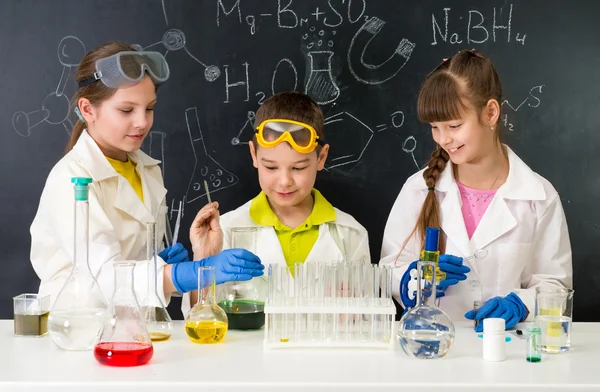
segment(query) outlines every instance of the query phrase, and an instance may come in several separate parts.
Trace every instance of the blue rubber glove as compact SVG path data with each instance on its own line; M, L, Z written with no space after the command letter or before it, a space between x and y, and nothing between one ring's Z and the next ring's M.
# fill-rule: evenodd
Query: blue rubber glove
M183 293L198 289L198 267L215 267L216 273L216 284L220 284L230 281L246 281L264 274L264 267L258 257L252 253L244 249L230 249L222 251L218 254L198 261L179 263L174 264L172 270L171 275L174 286L179 292Z
M474 309L465 314L465 318L472 320L482 320L486 318L501 318L505 319L506 329L512 328L519 322L523 321L527 316L527 308L519 297L514 292L503 298L501 297L494 297L489 300L475 313ZM476 332L483 332L483 323L481 322L477 324Z
M443 280L436 285L436 298L441 298L445 296L445 290L450 286L457 284L459 281L466 280L466 274L470 272L470 268L462 264L463 258L451 255L444 254L439 257L438 263L440 270L446 273L446 279ZM416 306L416 293L413 291L413 299L408 297L408 284L411 280L410 271L416 269L416 263L419 261L414 261L409 266L407 270L402 277L400 284L400 297L404 305L405 309ZM425 295L429 295L428 291Z
M169 264L177 263L185 261L189 261L189 257L187 249L180 243L177 243L171 247L166 248L158 254L163 260Z
M418 261L414 261L410 263L410 264L400 280L399 290L400 296L401 301L404 308L404 313L410 308L416 307L416 295L413 294L414 298L411 299L408 295L409 290L408 285L411 280L411 271L416 270L416 266Z
M446 279L442 280L437 284L436 289L442 294L443 294L448 287L455 285L459 282L467 279L466 273L470 272L470 268L464 265L463 264L463 258L447 254L443 254L439 256L438 264L441 271L446 273ZM442 297L443 295L437 295L437 297Z

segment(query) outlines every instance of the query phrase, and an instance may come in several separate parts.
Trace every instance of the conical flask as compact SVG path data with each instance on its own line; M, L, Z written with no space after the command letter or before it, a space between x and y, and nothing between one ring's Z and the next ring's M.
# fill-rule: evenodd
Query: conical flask
M305 93L314 99L317 103L322 105L330 103L336 100L340 94L339 88L333 79L332 73L332 58L334 53L330 51L314 51L308 53L309 63L309 77L306 86Z
M444 357L454 342L455 332L453 323L446 313L439 309L436 305L436 262L418 261L417 268L418 285L417 290L417 305L404 314L400 321L397 336L401 346L405 353L411 357L427 359Z
M198 292L199 298L198 302L188 313L185 318L185 328L187 336L195 343L218 343L222 341L225 336L228 329L228 319L226 314L216 303L216 295L215 291L216 281L215 267L200 267L198 270Z
M168 312L158 292L157 275L157 248L156 246L158 241L155 222L146 223L146 234L147 238L146 245L146 259L148 262L148 286L146 295L141 306L142 315L145 322L150 337L152 341L163 341L169 339L171 335L172 321Z
M92 178L84 178L74 177L71 181L74 185L75 196L74 217L74 236L73 267L72 271L58 295L51 309L48 320L48 328L51 338L58 347L68 350L91 350L97 342L108 314L108 304L102 292L100 287L90 269L88 261L89 253L89 224L88 185L92 182Z
M268 282L265 275L260 277L256 277L248 281L232 281L221 284L218 288L218 304L225 312L227 316L229 329L244 330L260 329L265 323L264 305L268 291ZM232 248L242 248L256 254L256 227L243 227L241 228L231 228L230 232L231 244Z
M124 261L117 261L113 263L115 282L115 286L109 310L111 317L107 320L99 341L94 350L95 357L101 364L112 366L134 366L146 364L153 357L153 348L134 290L134 271L135 263Z

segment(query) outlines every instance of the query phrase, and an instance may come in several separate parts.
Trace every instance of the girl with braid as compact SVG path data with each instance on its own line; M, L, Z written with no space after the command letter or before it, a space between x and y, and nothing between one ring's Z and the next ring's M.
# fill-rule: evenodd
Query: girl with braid
M420 121L430 124L433 138L437 145L426 168L408 178L391 210L384 233L380 265L397 265L394 278L394 295L407 308L415 306L415 299L410 297L414 288L408 289L412 271L424 245L426 227L440 228L440 251L439 268L447 275L437 286L440 307L455 321L468 319L505 318L507 329L533 316L535 287L572 288L572 255L566 220L558 193L549 181L533 171L501 140L501 115L502 89L498 74L489 58L473 50L465 50L446 60L426 77L418 96L418 114ZM473 311L473 298L466 280L468 276L481 284L484 304L478 311ZM476 253L485 257L463 264L463 258Z

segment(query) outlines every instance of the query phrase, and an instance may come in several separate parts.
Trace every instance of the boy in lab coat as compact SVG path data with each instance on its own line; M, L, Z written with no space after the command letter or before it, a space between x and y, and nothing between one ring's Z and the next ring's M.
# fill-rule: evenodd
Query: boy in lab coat
M292 91L279 93L267 99L257 112L255 122L256 134L249 144L253 165L258 171L259 181L262 191L254 198L235 210L218 217L218 206L216 202L205 206L198 214L192 226L190 234L195 258L204 257L219 251L221 242L224 250L231 247L230 228L256 228L256 254L264 265L276 263L287 265L293 275L294 263L345 261L371 263L367 230L351 216L332 206L314 186L317 173L323 170L330 146L324 142L324 121L323 114L316 102L304 94Z

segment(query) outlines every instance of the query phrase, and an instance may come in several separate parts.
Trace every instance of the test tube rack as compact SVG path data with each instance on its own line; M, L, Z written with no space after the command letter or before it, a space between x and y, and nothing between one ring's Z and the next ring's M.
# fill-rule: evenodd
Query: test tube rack
M264 308L266 319L265 326L264 345L266 349L310 347L344 347L394 349L394 319L396 310L392 300L392 268L375 266L365 263L340 262L336 263L296 263L293 276L287 265L273 264L268 266L269 294Z

